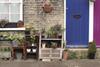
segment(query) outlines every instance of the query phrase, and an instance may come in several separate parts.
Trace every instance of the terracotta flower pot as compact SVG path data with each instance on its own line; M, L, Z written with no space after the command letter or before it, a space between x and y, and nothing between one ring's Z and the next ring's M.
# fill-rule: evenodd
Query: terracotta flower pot
M44 9L42 10L46 13L48 13L52 12L53 8L51 5L52 4L44 4L42 8Z
M68 59L68 51L65 51L64 49L63 54L63 59L66 60Z
M18 20L17 27L24 27L24 22L23 21L19 21Z

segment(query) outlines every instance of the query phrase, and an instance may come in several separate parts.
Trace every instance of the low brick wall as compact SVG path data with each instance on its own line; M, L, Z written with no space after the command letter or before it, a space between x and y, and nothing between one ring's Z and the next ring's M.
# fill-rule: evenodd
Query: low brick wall
M76 53L78 59L87 59L88 52L88 48L69 48L69 51L72 51ZM100 48L97 48L96 57L96 59L100 59Z

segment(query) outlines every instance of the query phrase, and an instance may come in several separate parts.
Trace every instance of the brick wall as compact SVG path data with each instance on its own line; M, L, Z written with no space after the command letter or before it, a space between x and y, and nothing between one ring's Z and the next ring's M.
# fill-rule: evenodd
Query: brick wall
M37 29L40 29L45 27L47 29L51 26L57 24L57 23L62 24L63 27L64 21L64 4L63 0L51 0L51 2L53 5L54 10L50 13L45 13L42 8L43 2L43 0L24 0L24 19L25 25L26 25L30 24Z

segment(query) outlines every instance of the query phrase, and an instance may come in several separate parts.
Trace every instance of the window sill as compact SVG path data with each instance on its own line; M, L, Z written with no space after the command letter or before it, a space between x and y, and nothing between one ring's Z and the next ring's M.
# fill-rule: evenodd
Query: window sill
M24 31L25 29L25 27L21 27L23 28L0 28L0 31Z

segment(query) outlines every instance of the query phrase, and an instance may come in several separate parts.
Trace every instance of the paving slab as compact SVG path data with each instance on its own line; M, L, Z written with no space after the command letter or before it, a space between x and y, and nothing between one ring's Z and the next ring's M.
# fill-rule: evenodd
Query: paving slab
M0 61L0 67L100 67L100 59L92 60L85 59L83 60L74 60L60 61L52 61L48 62L44 61L46 62L34 60L21 60L7 61Z

